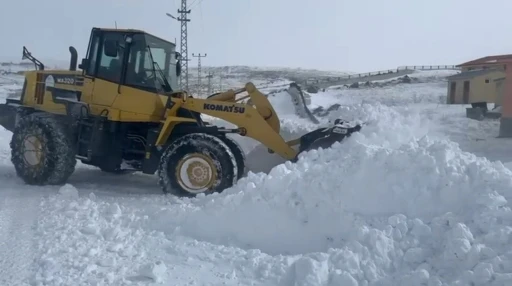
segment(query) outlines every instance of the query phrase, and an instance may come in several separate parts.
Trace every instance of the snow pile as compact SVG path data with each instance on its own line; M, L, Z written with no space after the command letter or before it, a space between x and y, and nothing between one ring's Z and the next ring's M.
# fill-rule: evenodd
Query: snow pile
M34 280L45 285L67 285L76 284L75 280L86 281L88 285L118 285L119 279L142 281L151 279L161 281L161 270L165 265L151 266L152 261L145 258L144 243L145 234L137 228L143 219L132 212L123 212L124 207L116 203L98 202L93 194L88 197L79 198L68 194L75 192L76 188L68 186L63 189L58 196L52 196L42 202L42 218L38 224L38 234L46 239L38 241L40 254L40 266L35 275ZM127 269L133 270L127 274Z
M75 187L69 184L66 184L60 188L58 193L64 197L75 199L79 197L78 191Z
M287 277L301 285L365 285L378 282L382 285L444 285L440 282L482 285L493 280L496 286L511 278L509 263L512 252L507 250L512 216L508 202L512 188L512 173L503 166L461 151L455 143L425 137L431 126L413 109L364 104L359 106L347 107L341 113L347 116L356 114L369 123L360 133L328 150L310 151L296 164L284 164L273 169L268 175L254 174L239 182L238 186L220 195L202 198L187 206L187 215L176 221L181 234L220 244L225 243L247 249L255 248L271 255L303 255L290 269Z
M216 243L227 243L242 248L255 248L272 255L304 255L290 269L296 282L302 285L346 285L326 281L344 281L350 285L370 285L377 282L381 285L440 285L439 281L452 282L459 280L465 285L496 281L497 285L506 280L512 283L511 252L509 248L512 218L508 200L512 191L512 172L499 163L494 164L461 151L455 144L445 141L435 141L426 137L403 145L396 149L367 144L365 136L361 134L331 149L309 152L296 164L279 165L269 175L253 174L222 195L206 197L197 201L178 224L181 234ZM304 283L311 279L311 284Z
M460 73L460 70L416 70L411 76L418 78L443 78Z
M156 178L133 175L120 179L79 167L67 186L61 187L26 187L26 191L35 194L54 192L52 196L41 198L36 234L38 262L31 285L145 285L153 283L168 285L278 285L373 286L512 285L512 251L509 246L512 235L512 213L509 202L512 198L512 171L503 166L461 151L459 146L437 132L437 122L433 121L429 110L420 112L417 106L401 106L414 94L426 97L416 104L428 102L438 94L418 85L408 91L403 87L365 91L343 91L344 95L323 93L313 96L313 102L319 105L337 100L342 106L323 120L322 124L339 117L366 123L360 132L326 150L316 150L303 154L297 164L286 163L276 166L267 173L250 173L236 185L220 194L188 199L146 194ZM281 120L283 137L299 135L320 126L295 118L293 110L275 97L275 107ZM14 188L20 186L7 162L7 148L0 149L1 167L5 169L4 183ZM236 136L245 151L256 150L253 139ZM247 159L264 161L272 155L267 153ZM143 189L139 195L132 190L137 188Z
M162 198L149 199L145 209L133 207L130 200L122 205L84 198L69 202L69 197L53 197L43 205L46 209L41 229L47 239L42 242L43 261L37 280L53 285L66 284L65 278L87 273L80 281L111 284L144 281L187 281L177 277L182 269L212 262L224 275L216 274L212 281L237 281L238 276L268 285L469 285L505 285L512 282L512 253L509 249L512 217L509 206L512 172L499 163L494 164L461 151L454 143L424 137L416 141L415 126L402 127L402 136L393 136L400 132L399 121L406 119L414 120L414 113L393 112L386 106L364 105L358 110L369 120L376 113L375 124L330 149L309 152L296 164L287 163L276 167L268 174L251 174L237 185L221 194L183 201L172 198L172 205L159 204ZM60 246L56 253L54 241L58 241ZM186 263L180 261L190 255Z

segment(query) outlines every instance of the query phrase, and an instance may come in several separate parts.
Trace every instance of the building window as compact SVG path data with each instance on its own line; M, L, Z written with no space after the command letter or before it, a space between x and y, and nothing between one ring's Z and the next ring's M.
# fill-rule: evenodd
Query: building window
M489 79L485 79L485 82L486 84L490 82L490 80Z

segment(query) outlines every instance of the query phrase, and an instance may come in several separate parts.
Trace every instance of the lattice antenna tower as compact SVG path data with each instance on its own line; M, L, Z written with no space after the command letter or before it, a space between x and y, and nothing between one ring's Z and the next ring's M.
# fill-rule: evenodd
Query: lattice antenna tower
M187 0L181 0L181 9L178 9L178 14L180 14L177 20L181 22L181 38L180 36L181 44L181 57L182 55L181 64L181 70L184 75L180 77L180 84L181 88L187 91L189 90L188 71L188 62L189 60L188 55L187 38L188 34L187 29L187 22L191 22L189 18L188 20L187 15L190 14L191 10L187 10Z
M200 54L196 55L193 53L192 52L192 56L198 58L198 94L201 90L201 58L206 57L207 55L206 53L203 55Z

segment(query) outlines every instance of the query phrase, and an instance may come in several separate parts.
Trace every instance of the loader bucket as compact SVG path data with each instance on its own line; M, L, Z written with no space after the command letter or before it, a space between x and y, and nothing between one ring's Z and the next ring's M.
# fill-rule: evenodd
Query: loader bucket
M321 148L325 149L331 147L334 143L343 141L345 138L350 137L353 133L361 131L362 126L359 124L351 125L347 122L340 119L337 119L332 127L324 128L317 129L308 133L304 135L299 138L299 154L303 152L315 149Z
M13 106L5 104L0 104L0 125L6 129L12 132L14 130L16 119L16 108Z

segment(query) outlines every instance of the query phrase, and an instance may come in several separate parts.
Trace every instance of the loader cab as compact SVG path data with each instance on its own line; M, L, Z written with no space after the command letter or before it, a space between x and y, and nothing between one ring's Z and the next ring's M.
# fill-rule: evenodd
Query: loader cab
M178 90L178 78L180 74L180 65L175 44L139 30L130 30L93 28L91 34L86 56L78 67L82 69L85 78L95 79L143 90L150 92L168 92Z

